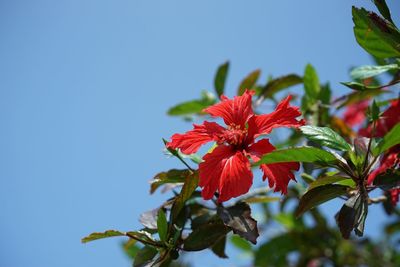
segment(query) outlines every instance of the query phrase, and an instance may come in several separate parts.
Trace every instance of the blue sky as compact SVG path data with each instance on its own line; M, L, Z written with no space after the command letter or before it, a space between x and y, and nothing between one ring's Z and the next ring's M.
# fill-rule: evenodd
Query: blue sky
M180 166L178 162L163 156L161 138L188 129L190 125L176 118L167 117L165 111L176 103L198 97L202 89L211 89L214 72L219 64L229 59L231 64L226 93L232 97L242 77L256 68L262 68L262 79L266 80L269 74L276 76L294 72L301 74L305 65L310 62L316 67L322 82L329 81L337 94L346 90L337 82L349 80L348 69L353 66L371 63L369 56L357 44L352 33L351 4L373 9L370 1L235 1L223 0L183 1L123 0L105 1L72 0L66 1L0 1L0 124L0 201L1 205L0 234L0 266L14 267L79 266L131 266L119 247L120 240L104 240L85 245L80 244L80 238L90 232L111 229L131 230L139 228L138 218L141 212L154 208L166 197L161 195L148 196L148 181L157 172ZM232 263L211 258L210 266L225 266ZM372 230L379 210L369 217L368 233ZM395 10L400 10L400 4L394 0L386 2ZM396 22L400 25L399 14L393 14Z

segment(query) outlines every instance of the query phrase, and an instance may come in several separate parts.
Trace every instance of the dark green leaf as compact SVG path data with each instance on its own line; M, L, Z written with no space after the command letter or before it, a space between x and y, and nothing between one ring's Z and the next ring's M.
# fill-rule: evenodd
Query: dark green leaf
M354 33L359 45L372 55L378 58L400 57L400 33L392 23L383 19L375 13L366 11L364 8L359 9L354 6L352 10L354 26Z
M166 216L163 210L164 209L159 209L157 219L157 228L159 237L162 242L166 242L167 241L168 229L168 224Z
M231 230L221 222L213 222L201 226L197 228L185 239L184 244L184 250L191 251L197 251L202 250L208 248L212 246L221 238L227 234Z
M309 185L308 191L314 189L314 188L330 184L337 184L353 187L355 186L355 182L350 178L349 177L337 176L324 176L317 179Z
M318 76L316 71L312 65L308 64L305 69L303 80L304 84L305 93L309 99L313 102L317 100L321 90Z
M379 119L380 115L380 110L378 106L377 105L375 100L373 100L372 107L371 105L370 112L371 120L373 121L377 121Z
M240 96L241 95L245 92L246 89L250 90L251 89L254 87L260 75L261 71L260 70L256 70L248 74L248 75L241 83L236 94Z
M203 92L202 97L202 98L198 100L194 100L181 103L169 109L167 113L168 115L175 116L187 115L202 114L202 110L216 103L216 101L215 97L211 94L207 92Z
M245 251L246 252L251 252L252 250L252 246L248 241L244 239L239 236L235 235L232 235L230 239L231 243L236 247L241 250Z
M367 199L363 197L360 193L358 193L347 200L345 204L344 204L339 212L335 217L340 230L342 234L343 238L348 239L353 228L357 236L362 236L364 231L364 226L368 211L368 204Z
M225 84L229 68L229 62L225 62L225 63L219 66L216 73L214 80L214 87L216 92L218 96L221 96L224 92Z
M84 243L100 239L112 237L119 236L126 236L126 233L118 231L112 230L108 230L104 232L99 232L93 233L86 237L82 238L81 242Z
M279 77L275 79L270 80L261 90L259 94L261 97L261 95L265 97L265 98L269 98L273 97L276 93L280 91L288 88L295 85L302 83L303 81L301 77L295 74L290 74L288 75Z
M184 183L185 179L191 174L191 171L186 169L178 170L180 169L172 169L166 172L161 172L159 173L150 181L151 185L150 192L151 194L155 192L160 186L165 184L168 183Z
M228 258L228 257L225 252L226 242L227 238L226 235L222 237L211 247L211 249L218 257L223 258Z
M352 148L350 144L349 144L338 134L330 128L328 127L307 126L304 126L300 127L301 132L310 140L320 144L320 145L339 150L344 151L351 151Z
M391 16L390 11L387 5L385 0L375 0L373 1L376 6L381 14L384 18L392 23L393 23Z
M389 64L391 65L375 66L368 66L370 65L365 66L361 66L353 69L350 74L353 79L356 80L363 80L380 74L386 72L390 70L395 70L400 68L397 64Z
M229 226L233 231L236 234L255 244L257 243L257 238L259 235L257 225L257 221L251 217L251 210L249 205L243 202L240 202L231 207L225 208L221 206L218 207L217 212L220 218L221 218L225 225Z
M153 258L157 255L158 251L154 248L149 246L144 246L142 249L137 252L134 262L133 266L136 267L141 267L150 266L149 263L150 265L153 261Z
M393 127L383 138L372 151L372 154L375 156L379 155L394 146L400 143L400 123L399 123Z
M346 194L348 187L340 185L328 184L314 188L306 192L301 198L299 202L299 205L296 211L296 216L299 217L305 212L325 202L340 196Z
M379 187L384 190L389 190L400 186L400 171L398 170L388 170L387 172L377 175L373 182L373 184Z
M191 197L196 188L197 188L199 179L198 176L198 172L195 172L185 178L185 182L179 194L175 199L174 203L171 209L171 222L174 222L177 217L184 206L185 202Z
M297 147L291 148L286 149L276 150L264 155L258 162L254 163L255 166L258 166L262 164L267 164L285 162L302 162L315 163L323 165L329 165L334 163L337 161L336 157L332 154L324 150L313 147Z

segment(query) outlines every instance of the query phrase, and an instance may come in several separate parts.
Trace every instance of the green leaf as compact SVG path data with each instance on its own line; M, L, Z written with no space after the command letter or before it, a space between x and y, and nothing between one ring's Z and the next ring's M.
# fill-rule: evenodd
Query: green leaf
M226 62L218 67L214 80L214 87L216 92L218 96L221 96L224 92L225 84L229 68L229 61Z
M261 71L258 69L248 74L248 75L241 83L237 91L237 95L242 95L245 91L247 89L249 90L253 88L255 85L260 75Z
M153 258L157 255L158 251L154 248L150 246L144 246L143 248L138 251L134 260L134 262L133 266L136 267L140 267L151 266L152 261L153 263Z
M237 248L246 252L251 252L252 250L252 245L246 240L237 235L232 235L230 239L231 243Z
M400 123L398 123L388 132L372 151L373 156L377 156L386 151L392 147L400 143Z
M217 213L224 223L226 225L232 228L233 232L238 235L255 244L257 243L257 238L259 235L257 225L257 221L251 217L251 210L249 205L243 202L239 202L233 206L226 208L219 206L217 209Z
M190 198L197 187L198 185L199 180L198 176L198 172L195 172L190 175L186 177L185 182L179 194L175 199L173 205L171 209L171 222L174 222L178 216L180 212L184 206L185 202Z
M373 184L379 187L384 190L389 190L400 186L400 171L398 170L388 170L387 172L379 174L375 179L374 178Z
M198 114L203 114L202 110L216 103L216 100L213 94L207 92L203 92L202 97L202 98L197 100L193 100L181 103L171 108L167 111L167 114L173 116L191 115Z
M307 126L303 126L301 127L300 128L301 132L310 140L320 144L320 145L324 146L338 150L345 151L351 151L352 147L352 146L345 141L341 136L330 128L328 127Z
M310 185L309 183L308 191L314 189L314 188L330 184L338 184L346 186L353 187L355 186L355 182L350 178L349 177L337 176L324 176L314 180Z
M184 169L178 170L180 169L172 169L166 172L161 172L156 175L155 176L150 182L151 183L150 192L151 194L155 192L160 186L169 183L184 183L185 179L192 173L190 170Z
M162 242L166 242L167 241L168 229L168 224L166 216L163 210L164 209L159 209L157 219L157 228L159 237Z
M381 74L390 70L395 70L400 68L397 64L388 64L390 65L377 66L373 66L367 65L358 67L353 69L350 74L353 79L356 80L363 80Z
M400 34L396 27L390 22L383 19L375 13L366 11L364 8L359 9L353 6L352 11L354 25L354 32L356 39L360 46L364 48L370 54L378 58L400 57Z
M309 99L313 102L315 100L317 100L321 90L318 76L316 71L312 65L308 63L305 69L303 80L304 84L305 93Z
M184 241L184 250L189 251L197 251L205 249L210 247L214 245L217 241L228 233L231 230L221 222L213 222L206 224L202 225L189 234L189 235Z
M261 97L261 95L265 97L265 98L269 98L273 97L276 93L280 91L288 88L295 85L302 83L303 81L301 77L295 74L290 74L288 75L279 77L275 79L270 80L261 90L259 94Z
M252 165L258 166L262 164L267 164L285 162L300 162L315 163L323 165L329 165L334 163L337 161L336 157L332 154L324 150L313 147L308 147L299 147L277 150L276 150L264 155L260 160Z
M325 202L340 196L346 194L348 188L347 186L337 185L328 184L314 188L306 192L301 198L299 202L299 205L296 211L296 217L299 217L307 211Z
M99 232L93 233L86 237L82 238L81 242L84 243L85 243L96 240L106 238L118 236L126 236L126 233L114 230L108 230L104 232Z
M392 23L393 23L391 16L390 11L387 5L385 0L375 0L373 1L375 5L376 6L383 17Z

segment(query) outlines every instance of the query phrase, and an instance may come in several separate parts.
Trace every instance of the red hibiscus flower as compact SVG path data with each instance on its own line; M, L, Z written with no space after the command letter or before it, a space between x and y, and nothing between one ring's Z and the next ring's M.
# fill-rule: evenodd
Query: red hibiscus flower
M218 201L223 202L248 192L252 184L253 176L249 159L255 162L260 160L261 156L276 149L267 139L256 141L257 137L271 132L276 127L298 127L304 125L304 121L295 119L301 114L298 108L289 105L291 95L281 102L273 113L262 115L254 115L252 108L252 96L255 91L246 91L242 96L238 96L231 99L221 95L221 102L203 110L214 117L219 117L224 120L226 128L214 122L207 121L199 125L194 124L194 129L183 134L174 134L167 146L175 149L179 148L185 154L195 153L203 144L213 141L217 144L214 150L203 157L203 162L199 164L199 185L202 189L202 197L206 200L211 199L215 192L219 193ZM287 192L288 181L295 179L292 171L299 169L299 163L295 162L288 163L262 164L260 167L264 174L262 180L268 179L270 188L275 186L275 191Z
M383 113L381 117L376 123L375 134L372 133L372 125L360 130L359 134L363 136L370 137L373 135L373 137L382 137L394 127L398 123L400 123L400 100L395 100L397 101L392 101L390 107ZM382 158L380 162L380 166L372 172L370 174L368 178L368 184L372 184L376 176L387 171L387 170L396 166L399 162L398 156L400 152L400 144L391 148ZM394 189L390 190L392 195L392 200L398 200L399 189Z

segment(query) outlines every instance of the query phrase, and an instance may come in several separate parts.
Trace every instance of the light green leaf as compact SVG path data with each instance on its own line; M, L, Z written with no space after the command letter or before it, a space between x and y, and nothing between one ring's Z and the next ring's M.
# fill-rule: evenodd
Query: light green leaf
M329 184L337 184L353 187L355 186L355 182L350 178L349 177L337 176L324 176L315 180L311 183L309 184L308 191L309 191L317 187L323 186Z
M254 196L256 197L252 197L244 199L243 200L244 202L252 204L255 203L267 203L279 201L282 198L277 197L263 196Z
M254 163L255 166L258 166L262 164L267 164L283 162L302 162L315 163L323 165L329 165L334 163L337 161L336 157L332 154L324 150L313 147L297 147L291 148L286 149L276 150L264 155L258 162Z
M236 247L241 250L245 251L246 252L251 252L252 250L252 245L246 240L237 235L232 235L230 239L231 243Z
M358 43L362 47L370 54L378 58L400 57L400 34L396 27L390 22L383 19L375 13L366 11L364 8L359 9L353 6L352 11L354 25L354 33Z
M372 151L373 156L377 156L384 152L390 148L398 144L400 144L400 123L396 125L383 137L383 138Z
M400 68L397 64L388 64L390 65L377 66L373 66L367 65L358 67L353 69L350 74L353 79L356 80L361 80L381 74L390 70L395 70Z
M167 111L167 114L173 116L191 115L198 114L203 114L202 110L216 103L216 99L215 99L214 95L208 92L203 92L202 97L202 98L198 100L194 100L181 103L171 108Z
M108 230L104 232L99 232L93 233L86 237L82 238L81 242L84 243L85 243L96 240L106 238L120 236L126 236L126 233L120 231L112 230Z
M351 151L352 148L350 144L349 144L337 133L330 128L328 127L307 126L303 126L301 127L300 128L301 132L310 140L320 144L320 145L324 146L338 150L345 151Z
M319 80L317 73L315 69L311 64L307 64L306 68L305 69L303 80L304 84L305 93L310 100L313 101L317 100L321 90Z
M224 92L225 84L229 68L229 61L226 62L218 67L214 80L214 87L216 92L218 96L221 96Z
M237 95L242 95L245 91L247 89L249 90L253 88L255 85L260 75L261 71L258 69L248 74L248 75L241 83L237 91Z

